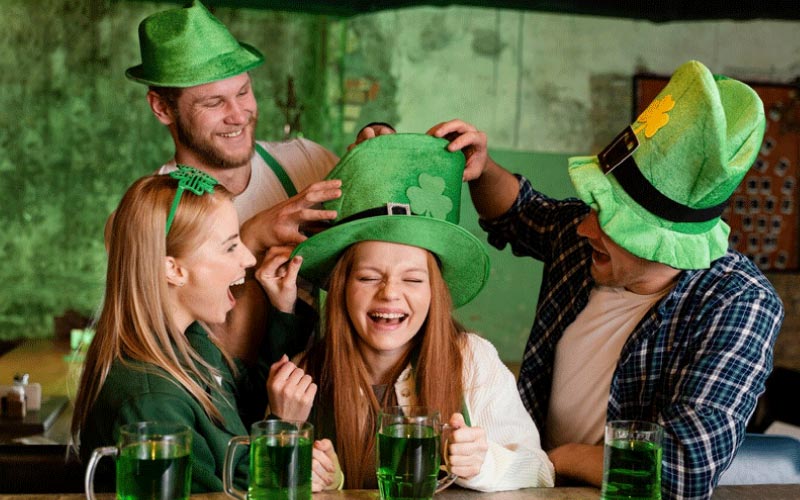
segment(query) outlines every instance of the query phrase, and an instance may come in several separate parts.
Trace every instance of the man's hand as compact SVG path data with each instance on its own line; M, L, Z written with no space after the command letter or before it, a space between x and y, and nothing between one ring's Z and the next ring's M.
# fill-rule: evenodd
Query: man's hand
M267 384L270 412L284 420L304 421L308 419L317 389L317 385L312 380L311 376L306 374L302 369L289 360L287 356L283 355L280 360L271 366Z
M590 445L574 443L568 443L548 451L548 456L555 468L557 485L567 481L571 483L577 482L584 483L600 487L602 483L603 469L603 457L604 449L602 445Z
M433 126L427 133L434 136L450 140L448 151L463 151L466 161L463 180L468 181L472 201L481 219L491 220L507 212L514 202L519 191L519 182L517 178L492 160L488 154L487 137L485 133L477 130L475 126L460 120L453 120Z
M396 133L395 129L386 123L375 122L367 125L359 131L354 143L350 144L347 148L348 152L354 147L364 141L378 136L392 134Z
M479 427L467 427L462 413L454 413L447 424L454 429L451 433L447 451L447 462L450 472L464 479L470 479L479 473L484 462L488 447L485 431Z
M337 211L314 208L320 203L341 197L341 180L327 180L314 183L296 195L267 209L260 212L245 222L240 229L242 241L257 257L261 255L269 248L275 246L295 246L308 238L303 232L324 221L334 220Z
M470 124L460 120L452 120L447 122L440 123L428 130L427 134L450 140L448 151L463 151L466 159L466 164L463 176L463 181L471 181L480 177L486 168L488 159L487 138L486 134Z
M292 247L272 247L268 251L260 266L255 272L255 276L263 288L273 306L278 310L285 313L293 313L297 297L297 276L302 263L302 256L297 256L289 260L292 251Z
M312 492L316 492L327 490L337 489L341 487L344 479L339 462L332 443L329 439L315 441L312 451Z

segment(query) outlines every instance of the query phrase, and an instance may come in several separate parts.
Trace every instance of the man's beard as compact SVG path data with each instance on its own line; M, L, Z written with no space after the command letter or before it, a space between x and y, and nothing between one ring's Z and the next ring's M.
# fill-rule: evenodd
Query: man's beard
M176 128L178 139L183 145L192 150L195 155L199 157L204 164L217 168L237 168L247 163L251 160L254 150L254 135L253 138L253 143L246 154L238 156L228 155L216 148L212 142L208 140L203 136L194 133L191 127L186 126L181 116L177 115ZM257 121L257 114L252 114L249 122L245 127L251 127L254 131Z

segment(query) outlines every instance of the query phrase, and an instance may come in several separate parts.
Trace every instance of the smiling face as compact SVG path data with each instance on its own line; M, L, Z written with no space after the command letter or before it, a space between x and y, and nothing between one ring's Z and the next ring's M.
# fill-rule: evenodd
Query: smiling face
M431 301L431 290L426 250L417 247L378 241L367 241L356 244L353 266L346 282L346 308L349 316L368 357L381 357L383 363L390 365L405 354L411 345L411 341L419 331L428 315Z
M577 227L577 233L587 239L593 250L592 257L591 274L597 285L624 288L634 293L643 294L657 293L673 283L680 271L664 264L641 258L629 252L614 242L601 228L596 212L592 210Z
M249 73L242 74L222 80L184 89L177 100L173 125L176 133L176 156L181 163L210 168L235 168L248 165L253 154L255 125L257 121L257 104L251 88Z
M175 259L182 271L183 286L173 288L177 299L176 310L178 322L183 327L194 321L203 321L209 323L220 323L225 321L227 313L235 306L235 300L229 287L244 283L245 269L255 265L255 257L240 240L238 217L232 202L225 200L204 219L208 225L206 240L186 255Z

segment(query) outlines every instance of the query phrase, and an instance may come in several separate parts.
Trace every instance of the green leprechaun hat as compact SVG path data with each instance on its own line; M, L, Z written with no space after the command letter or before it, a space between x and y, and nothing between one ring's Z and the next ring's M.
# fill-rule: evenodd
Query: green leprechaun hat
M448 141L423 134L391 134L366 140L348 152L328 175L326 179L340 179L342 183L342 197L325 203L325 209L338 211L332 226L298 245L293 254L304 257L300 273L304 278L324 288L326 280L342 252L354 243L372 240L391 242L415 246L429 250L439 258L443 277L448 285L454 306L458 307L472 300L486 284L489 272L489 258L482 243L471 233L459 225L462 179L465 162L463 153L447 151Z
M263 55L255 48L247 44L238 42L224 25L206 9L199 0L195 0L190 7L173 9L156 13L144 19L138 29L142 63L127 70L125 75L130 79L152 86L185 88L221 80L243 73L263 63Z
M701 63L691 60L677 69L666 86L634 123L597 156L570 158L568 172L580 198L596 210L601 227L612 240L636 256L680 269L698 269L710 267L710 262L724 255L728 247L729 227L720 217L728 200L755 160L761 145L765 129L763 104L754 90L739 81L713 74Z

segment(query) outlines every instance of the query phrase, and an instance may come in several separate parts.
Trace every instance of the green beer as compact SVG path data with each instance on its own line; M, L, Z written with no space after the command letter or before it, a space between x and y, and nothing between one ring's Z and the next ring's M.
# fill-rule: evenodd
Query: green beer
M605 444L604 467L604 476L602 495L603 500L661 500L661 486L660 467L662 456L662 449L658 443L625 439L618 439Z
M421 425L401 424L383 425L378 435L378 453L377 476L381 497L385 500L428 499L432 498L437 488L437 478L440 465L440 437L433 427Z
M248 500L311 500L311 484L312 440L305 437L291 436L278 436L269 435L256 438L251 442L250 458Z
M180 446L176 443L157 441L142 441L122 447L116 465L117 489L117 498L123 500L184 500L189 498L191 482L191 463L190 452L186 446Z

